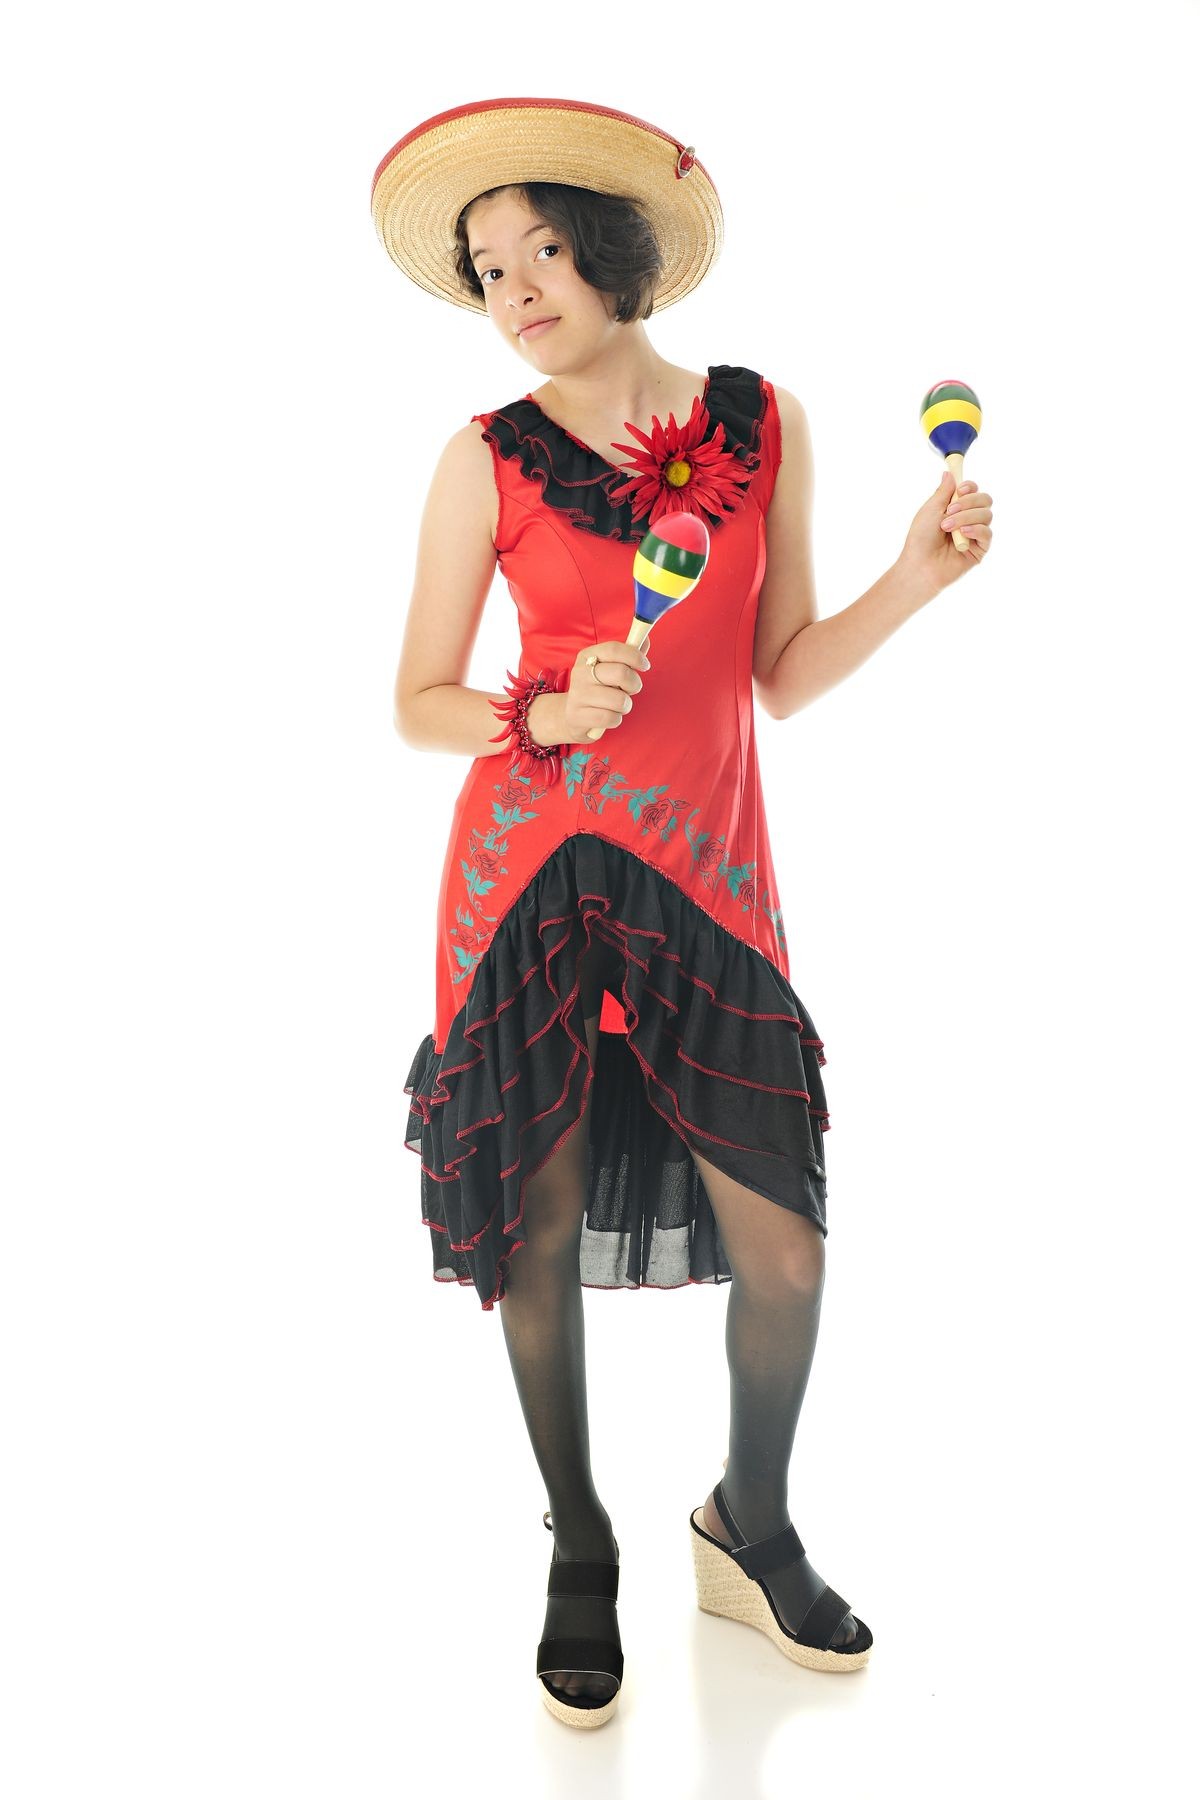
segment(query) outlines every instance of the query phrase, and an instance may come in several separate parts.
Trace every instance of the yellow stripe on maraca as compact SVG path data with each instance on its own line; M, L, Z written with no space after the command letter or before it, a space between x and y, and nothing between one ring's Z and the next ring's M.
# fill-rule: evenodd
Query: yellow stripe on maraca
M962 398L955 397L931 404L922 415L921 423L927 435L940 425L948 422L969 424L977 433L981 426L981 408Z
M670 598L681 598L690 593L696 582L697 577L677 574L645 558L639 549L635 554L633 566L633 578L651 592Z

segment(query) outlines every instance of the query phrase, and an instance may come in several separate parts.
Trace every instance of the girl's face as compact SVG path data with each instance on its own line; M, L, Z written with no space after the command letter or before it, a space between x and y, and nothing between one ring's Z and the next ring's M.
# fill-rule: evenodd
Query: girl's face
M568 242L557 230L539 220L524 201L508 190L491 199L474 202L467 216L468 245L492 322L525 363L547 377L570 370L588 361L618 330L604 295L582 279L575 267ZM536 327L535 321L555 320Z

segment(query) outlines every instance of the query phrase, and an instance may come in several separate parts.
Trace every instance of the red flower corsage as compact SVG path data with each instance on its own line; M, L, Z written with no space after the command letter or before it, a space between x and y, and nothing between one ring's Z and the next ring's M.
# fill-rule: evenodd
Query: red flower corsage
M505 724L505 729L488 740L494 743L512 739L513 758L509 768L524 776L539 776L548 787L558 780L561 772L561 757L567 745L542 746L531 737L527 721L529 707L540 692L566 692L570 681L570 669L543 669L535 676L516 676L507 671L509 701L501 704L493 702L493 711Z
M705 511L715 518L723 517L740 503L748 477L743 465L732 451L723 448L726 427L719 421L711 438L705 439L712 419L698 395L689 418L681 428L671 413L666 427L654 416L650 437L626 420L626 426L646 449L639 451L634 445L614 442L612 447L632 452L632 461L618 466L636 469L637 474L608 492L614 504L629 497L635 520L648 512L650 527L664 514Z

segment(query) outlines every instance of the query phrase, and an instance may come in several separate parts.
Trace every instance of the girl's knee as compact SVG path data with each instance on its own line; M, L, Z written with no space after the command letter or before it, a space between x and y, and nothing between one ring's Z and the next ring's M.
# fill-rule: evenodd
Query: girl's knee
M825 1237L816 1221L741 1185L693 1148L692 1156L710 1200L726 1254L736 1280L776 1302L792 1296L815 1298L822 1292L825 1268Z
M526 1183L522 1216L522 1233L528 1247L539 1253L554 1254L577 1249L580 1241L585 1210L582 1178L575 1158L560 1157L554 1159Z
M806 1216L788 1214L770 1239L748 1251L745 1246L733 1273L747 1287L778 1303L793 1299L808 1304L821 1298L825 1274L825 1239L818 1226Z

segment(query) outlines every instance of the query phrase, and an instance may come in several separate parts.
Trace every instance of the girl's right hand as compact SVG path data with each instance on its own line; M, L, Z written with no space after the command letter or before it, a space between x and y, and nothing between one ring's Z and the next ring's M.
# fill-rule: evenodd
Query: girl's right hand
M644 649L624 642L604 641L587 647L579 652L572 670L568 689L558 696L565 704L563 742L576 743L587 740L588 731L598 726L607 729L619 726L633 704L632 697L642 690L643 684L639 671L651 666ZM586 659L592 654L599 659L590 667Z

